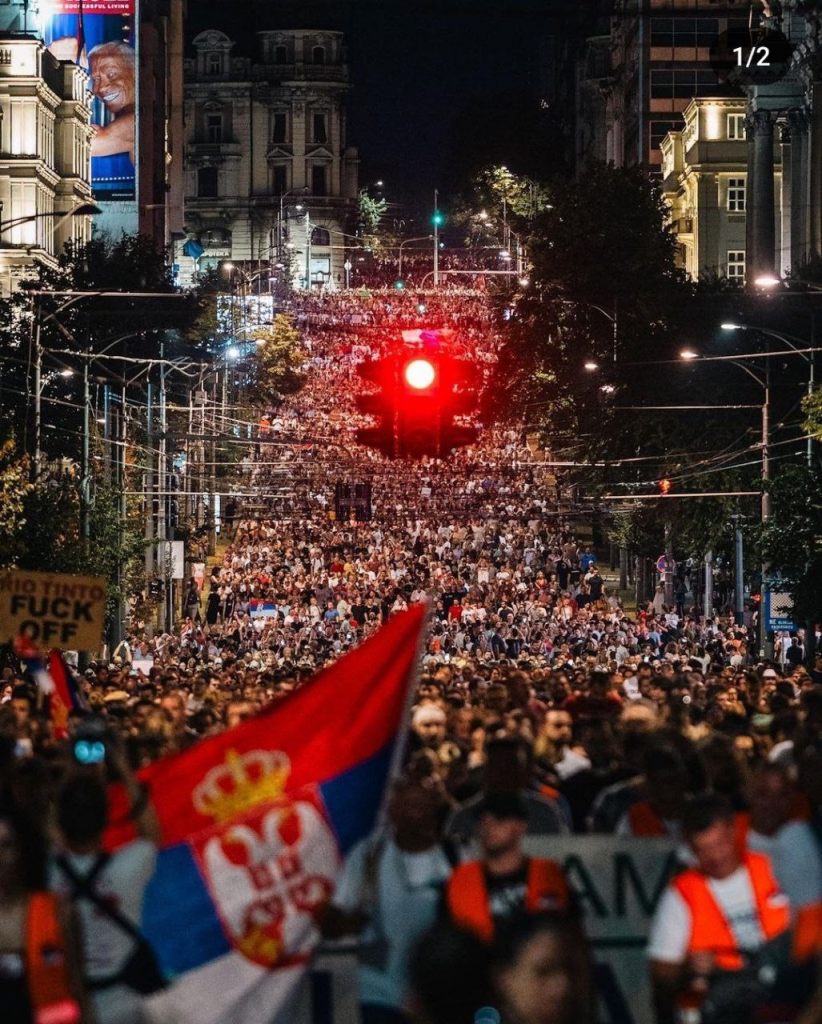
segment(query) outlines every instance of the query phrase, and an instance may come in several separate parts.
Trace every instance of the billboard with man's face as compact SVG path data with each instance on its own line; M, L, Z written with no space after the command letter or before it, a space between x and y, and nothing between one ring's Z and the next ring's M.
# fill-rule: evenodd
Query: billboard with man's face
M72 60L88 71L92 100L91 120L95 131L91 151L91 181L95 197L101 201L133 200L136 194L135 155L136 56L135 52L136 0L41 0L40 13L44 41L51 52L61 60Z

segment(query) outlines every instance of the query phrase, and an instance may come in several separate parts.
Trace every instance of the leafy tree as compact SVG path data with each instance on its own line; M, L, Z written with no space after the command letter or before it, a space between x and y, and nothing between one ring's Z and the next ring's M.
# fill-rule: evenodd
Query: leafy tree
M796 618L812 629L813 622L822 615L822 481L815 471L799 465L783 466L771 484L772 505L770 518L760 531L761 548L765 559L781 576L783 588L792 596Z
M303 369L305 361L298 331L294 328L292 318L285 314L277 314L271 324L253 333L253 338L257 343L257 394L264 404L270 404L301 390L305 383Z
M27 459L17 457L14 440L7 440L0 447L0 567L7 568L16 564L23 549L20 538L21 531L26 522L27 498L32 488L28 480L29 468Z
M366 236L374 236L378 234L383 219L388 209L388 202L384 197L376 198L372 197L366 189L361 189L358 194L358 219Z
M127 596L122 581L139 563L145 548L139 511L135 502L128 509L126 521L121 528L118 492L115 488L98 483L89 513L89 537L87 541L82 537L80 481L77 477L65 476L27 489L23 501L23 520L18 526L19 555L16 563L20 568L70 574L102 576L106 579L108 601L111 609L121 599Z

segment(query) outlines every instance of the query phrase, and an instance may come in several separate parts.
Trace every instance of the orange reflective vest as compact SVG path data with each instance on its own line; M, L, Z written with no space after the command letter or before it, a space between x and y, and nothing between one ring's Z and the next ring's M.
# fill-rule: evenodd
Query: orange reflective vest
M472 932L485 942L491 942L494 937L494 924L490 909L485 873L481 861L472 861L457 866L446 885L445 898L451 919L458 925ZM570 902L570 891L562 869L553 860L531 859L528 866L526 903L524 908L531 913L552 910L567 910Z
M68 970L67 955L67 942L57 914L57 896L48 892L33 892L29 898L27 912L26 937L26 960L28 989L36 1024L76 1024L81 1020L80 1008L71 987Z
M793 918L792 956L795 960L801 961L817 956L822 948L822 904L816 903L800 907L791 907ZM746 851L748 846L748 835L750 831L750 815L745 812L735 814L735 826L738 848L743 855ZM797 817L789 820L804 820Z
M669 836L663 821L653 809L649 801L645 800L632 804L628 811L628 817L633 837L664 837Z
M708 952L713 953L718 968L729 971L741 970L743 963L736 940L721 908L712 894L706 876L696 869L690 869L677 876L672 883L690 910L691 926L688 947L689 955ZM744 856L743 863L750 876L756 910L763 936L767 941L786 931L790 925L789 904L774 878L770 859L762 854L747 852Z

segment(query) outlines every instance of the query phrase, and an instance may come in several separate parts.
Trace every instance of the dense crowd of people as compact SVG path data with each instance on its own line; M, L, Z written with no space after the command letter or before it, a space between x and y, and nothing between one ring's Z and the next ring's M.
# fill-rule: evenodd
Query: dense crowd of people
M495 428L445 462L389 463L355 444L353 430L368 423L353 401L364 388L357 365L395 343L402 329L451 330L439 339L483 368L494 363L494 318L482 294L454 290L439 295L396 291L295 296L292 311L309 359L306 388L266 414L251 468L251 484L267 514L236 514L203 578L185 587L181 620L172 634L134 626L128 638L77 676L87 712L70 716L70 731L101 723L111 744L109 766L128 784L140 838L101 865L98 858L107 814L102 775L73 765L35 680L12 658L3 669L0 698L0 1005L13 1007L9 1022L37 1020L36 963L28 962L23 909L30 894L58 893L38 911L65 951L64 998L77 1004L77 1020L139 1021L142 1002L125 969L139 947L140 901L152 872L158 835L151 808L133 778L144 766L242 722L302 686L315 672L374 634L390 617L423 600L432 607L403 770L392 792L386 831L353 850L320 923L325 936L359 935L362 1024L471 1021L481 1006L499 1006L503 1024L560 1024L593 1019L590 957L578 904L558 866L543 856L551 836L591 833L670 840L685 867L661 900L649 944L659 1024L703 1005L717 968L728 972L729 952L750 957L790 928L803 929L802 975L791 990L790 1013L815 1013L813 960L822 942L822 634L796 634L776 661L759 658L753 621L736 626L726 606L701 616L684 581L670 604L663 591L629 612L585 537L585 523L560 510L561 491L551 468L517 425ZM334 497L337 482L371 484L371 514L337 519ZM751 984L734 1004L766 999L765 988ZM100 908L95 886L116 900L115 917ZM705 912L714 932L692 926Z

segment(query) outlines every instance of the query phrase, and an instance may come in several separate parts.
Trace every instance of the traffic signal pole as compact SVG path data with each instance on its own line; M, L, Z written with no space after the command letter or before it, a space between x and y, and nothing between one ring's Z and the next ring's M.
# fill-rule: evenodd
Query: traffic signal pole
M434 289L438 288L439 284L439 243L438 239L439 225L438 200L438 190L434 189L434 207L433 226L434 230L433 239L433 243Z

